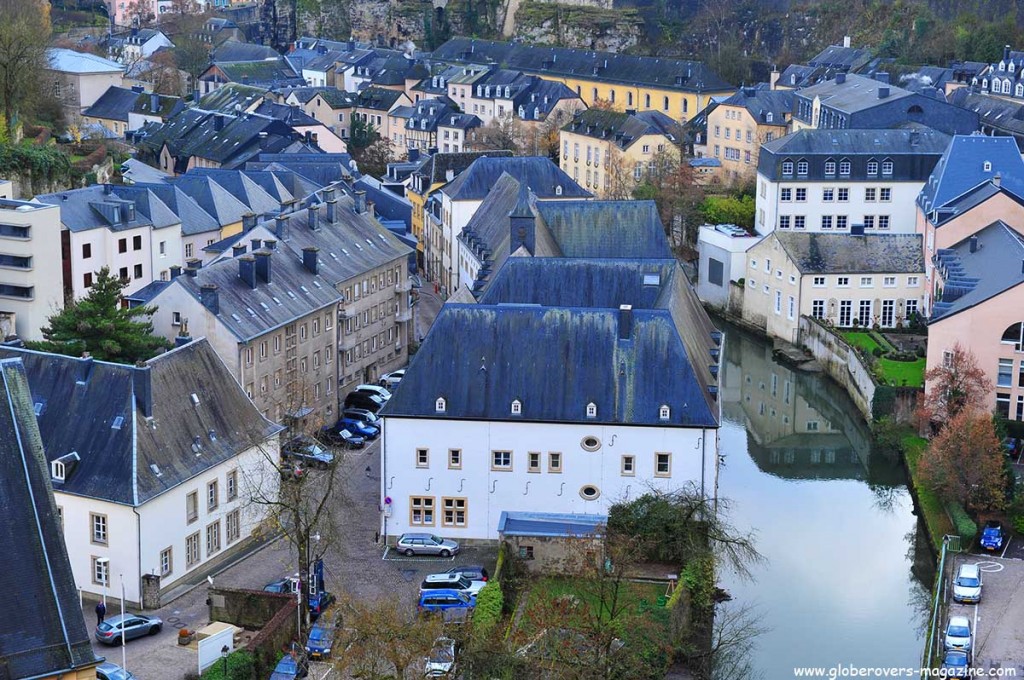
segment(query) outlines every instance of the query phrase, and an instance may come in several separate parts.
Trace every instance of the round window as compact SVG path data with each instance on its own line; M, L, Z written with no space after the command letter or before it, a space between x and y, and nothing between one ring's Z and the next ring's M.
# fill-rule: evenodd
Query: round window
M594 451L598 450L601 446L601 442L597 437L591 436L587 436L582 439L581 444L582 448L588 451Z
M584 485L579 492L581 497L585 500L594 500L599 497L601 492L596 486L590 485Z

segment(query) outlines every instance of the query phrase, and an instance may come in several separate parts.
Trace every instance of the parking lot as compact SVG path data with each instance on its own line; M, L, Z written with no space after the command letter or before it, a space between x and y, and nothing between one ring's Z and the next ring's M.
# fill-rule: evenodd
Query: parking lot
M940 631L950 616L965 616L970 620L974 634L974 666L988 670L1014 668L1018 677L1024 678L1024 560L1009 558L1014 545L1007 545L1006 557L989 554L957 554L947 575L947 597L951 589L949 585L960 564L967 563L979 564L983 577L983 592L981 602L976 605L958 604L949 600L946 617L941 620Z

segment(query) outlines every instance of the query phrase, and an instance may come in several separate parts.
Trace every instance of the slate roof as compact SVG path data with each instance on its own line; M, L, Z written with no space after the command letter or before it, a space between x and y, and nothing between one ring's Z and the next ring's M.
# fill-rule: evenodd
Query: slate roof
M483 157L498 158L509 158L513 156L512 151L506 150L492 151L463 152L455 153L434 153L425 161L420 170L416 170L413 174L422 176L425 181L426 188L447 181L449 171L453 174L452 180L458 176L469 167L478 159Z
M761 148L776 156L810 155L850 155L889 156L902 154L913 155L938 155L945 152L951 140L951 136L936 130L926 129L816 129L805 128L791 134L764 143Z
M719 103L723 105L738 106L744 107L755 121L760 124L769 124L785 127L789 116L792 112L794 100L794 92L785 90L768 90L757 88L741 88L734 95ZM770 112L772 118L771 123L767 120Z
M545 80L535 76L531 76L531 84L513 98L516 115L527 120L544 120L551 111L563 100L579 99L579 95L563 83ZM519 107L523 108L524 115L520 116Z
M266 116L284 122L289 125L294 127L323 126L320 122L297 107L268 101L264 101L252 111L253 113Z
M501 511L497 532L502 536L566 538L599 535L606 525L608 520L606 515L559 513Z
M918 234L870 234L863 236L855 236L848 234L798 233L772 232L802 274L839 274L924 273L924 259L922 249L922 236Z
M62 225L72 232L82 232L99 228L105 228L115 232L147 226L158 228L170 226L179 223L175 213L155 195L136 185L114 187L110 185L93 185L84 188L37 196L35 200L60 207ZM131 206L135 213L124 212L124 206Z
M239 62L252 61L275 60L279 59L281 55L271 47L257 44L245 43L233 40L226 40L211 52L211 62Z
M540 198L587 198L592 195L582 188L546 156L524 157L502 157L480 156L441 190L453 200L482 200L502 174L507 172L521 182L525 182L531 191Z
M183 177L194 177L207 178L240 202L251 212L259 214L277 211L281 208L281 200L270 193L246 173L241 171L203 168L197 168ZM181 183L181 178L176 178L168 181L177 185L187 193L194 196L191 191L190 185ZM200 197L207 196L205 191Z
M185 106L184 100L180 97L150 93L140 93L136 99L131 112L143 115L158 117L165 119L183 110ZM155 102L156 106L152 106Z
M826 69L800 64L791 64L784 69L780 75L777 84L780 86L792 88L802 88L817 82L826 74Z
M811 66L821 66L834 69L855 70L871 62L872 57L870 50L862 48L847 47L839 45L830 45L807 62Z
M280 56L272 60L250 61L223 61L215 62L214 66L222 72L229 82L234 82L271 88L289 85L305 85L305 80L299 75L294 70L284 58Z
M974 91L967 87L962 87L953 91L950 96L950 103L978 114L982 127L991 129L1003 134L1015 136L1019 148L1024 147L1024 102L992 96Z
M333 108L350 108L356 106L357 94L334 88L322 88L318 93L326 103Z
M851 113L873 108L881 102L887 103L902 98L912 96L914 93L894 85L856 74L848 74L843 83L837 83L835 79L820 82L800 90L800 96L810 100L819 97L822 103L837 111ZM889 94L887 98L879 100L878 95L879 88L889 88Z
M710 351L690 355L672 315L677 309L633 309L631 327L620 330L620 310L614 309L551 307L529 304L446 304L441 310L409 368L407 376L383 411L384 416L438 419L624 424L684 427L718 427L718 408L693 368L715 363ZM710 322L694 296L683 323L706 332L710 344ZM672 408L669 421L659 421L659 408L664 403ZM512 415L509 407L514 398L522 402L522 415ZM437 414L434 405L438 397L446 398L446 412ZM597 404L597 418L586 418L586 406L590 402Z
M475 115L462 113L446 99L429 99L423 100L410 107L399 107L391 114L396 117L406 117L405 127L411 130L435 132L439 126L452 127L463 129L479 126L482 121ZM405 108L409 109L407 117L397 111Z
M939 249L936 255L936 264L942 280L942 297L934 302L929 323L934 323L982 303L1024 282L1022 267L1024 260L1024 239L999 219L976 233L976 251L971 253L971 236L948 249Z
M0 620L0 647L3 651L4 677L14 678L74 676L101 661L92 651L90 637L82 616L79 600L50 483L50 472L35 416L25 369L19 360L0 360L0 502L4 509L4 572L11 586L0 591L0 604L7 613L34 611L34 615L9 615Z
M127 183L150 182L163 182L169 175L163 171L146 164L139 160L134 158L129 158L121 165L123 178Z
M411 228L411 221L412 207L410 202L405 198L383 187L380 181L370 176L364 176L352 184L354 189L366 191L366 200L374 203L376 214L382 219L401 222L405 224L407 230Z
M683 130L681 126L666 115L656 111L646 111L635 113L628 113L591 108L577 113L561 130L567 131L597 139L610 139L621 149L625 149L644 135L664 135L672 144L683 140Z
M935 211L941 211L959 197L981 184L989 182L999 173L1002 187L1020 197L1024 197L1024 164L1016 143L1012 137L993 137L981 135L956 135L936 165L928 181L917 198L917 202L926 215ZM985 170L985 162L990 163L990 170Z
M536 209L565 257L628 258L663 258L672 256L656 206L653 201L639 200L611 201L576 201L546 201L537 203Z
M127 301L130 307L147 305L158 294L171 285L171 281L159 280L153 281L132 294L124 296L124 300Z
M124 66L114 61L95 55L63 48L49 48L46 52L49 68L53 70L68 73L90 74L97 73L119 73L125 70Z
M401 91L372 86L366 88L359 92L356 100L355 107L388 112L403 95Z
M733 88L702 62L653 57L645 57L577 49L528 45L521 42L500 42L458 37L449 40L434 51L432 58L437 61L484 64L495 64L502 68L525 71L529 73L571 77L637 86L689 92L729 91Z
M275 436L282 428L263 418L206 340L201 339L151 359L142 368L9 347L0 347L0 358L19 357L24 364L47 458L51 461L77 451L78 461L67 465L66 479L54 487L61 492L137 507L201 473ZM67 426L68 421L80 424L72 429ZM191 398L193 393L199 400L196 406Z
M218 112L234 114L239 111L244 111L260 101L268 93L267 89L250 85L244 85L240 83L227 83L200 98L196 108L203 111Z
M287 124L271 118L254 114L233 115L229 114L204 113L195 124L189 116L183 130L173 129L160 135L174 157L177 171L183 172L190 158L199 157L218 163L222 167L231 168L238 167L263 152L281 151L289 147L297 137L297 133ZM177 127L177 118L184 117L180 115L165 124ZM158 138L155 134L152 139L147 139L146 143L151 147ZM219 130L217 117L221 118Z
M133 90L115 86L111 86L87 109L82 114L83 116L124 122L128 122L128 115L134 108L141 94Z
M235 195L212 178L200 173L190 173L167 180L193 200L222 226L240 222L245 213L252 211L252 208L243 201L243 195Z

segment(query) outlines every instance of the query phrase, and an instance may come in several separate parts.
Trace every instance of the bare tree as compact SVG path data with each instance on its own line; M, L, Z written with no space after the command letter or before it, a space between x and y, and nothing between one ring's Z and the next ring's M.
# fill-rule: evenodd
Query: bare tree
M444 632L440 616L417 617L411 613L408 603L394 597L377 600L351 599L341 603L346 626L342 641L345 651L335 656L333 664L336 669L365 680L381 680L406 677L430 653L435 640Z
M0 96L3 102L3 112L10 139L14 139L18 113L22 112L34 99L38 98L44 85L43 75L46 64L46 48L51 35L50 14L50 4L41 0L0 0Z
M476 140L473 145L474 150L511 150L515 156L527 152L527 132L521 122L510 115L496 118L486 125L479 128L476 133Z

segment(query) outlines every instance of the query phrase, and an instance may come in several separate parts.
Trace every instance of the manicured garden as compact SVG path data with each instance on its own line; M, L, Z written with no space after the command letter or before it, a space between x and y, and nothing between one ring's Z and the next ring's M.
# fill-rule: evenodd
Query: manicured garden
M923 387L927 359L907 352L901 352L880 333L875 331L847 331L842 333L843 338L852 346L861 350L873 365L876 378L885 384L894 386Z

